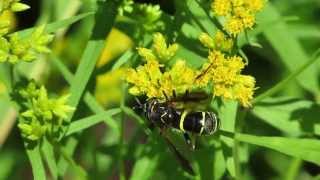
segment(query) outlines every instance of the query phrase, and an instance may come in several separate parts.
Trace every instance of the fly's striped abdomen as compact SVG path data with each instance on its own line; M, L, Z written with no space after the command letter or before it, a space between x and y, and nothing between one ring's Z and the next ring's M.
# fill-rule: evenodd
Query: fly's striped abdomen
M215 114L216 113L210 112L183 112L179 120L172 124L173 126L174 127L183 131L185 131L201 135L207 135L212 134L217 130L218 126L218 120Z

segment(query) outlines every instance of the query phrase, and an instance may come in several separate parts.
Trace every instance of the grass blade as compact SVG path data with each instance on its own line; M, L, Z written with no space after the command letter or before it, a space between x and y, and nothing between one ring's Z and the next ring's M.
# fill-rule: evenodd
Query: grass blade
M52 175L52 179L54 180L58 179L58 172L57 165L54 154L54 150L53 146L49 143L47 139L45 139L42 146L42 151L45 159L49 168L51 175Z
M80 101L91 75L95 67L96 63L100 56L105 44L105 38L109 33L113 26L114 22L117 12L118 2L110 1L97 1L98 9L95 16L95 23L92 34L89 41L86 46L75 75L70 90L71 95L69 103L72 106L76 107ZM67 153L73 154L75 146L76 148L77 141L72 137L68 139L65 151ZM59 173L64 174L67 168L67 162L62 158L58 165L59 167ZM71 120L74 113L71 113L68 119Z
M268 4L261 13L261 21L267 22L278 21L277 23L264 29L263 33L266 38L270 43L279 56L281 61L282 61L289 71L293 72L300 67L307 63L309 58L308 56L299 42L291 32L286 22L282 19L280 14L272 4L268 2ZM317 70L315 66L308 66L307 70L297 76L297 79L300 85L316 95L319 91Z
M71 124L66 135L67 136L77 132L79 132L90 127L95 125L103 121L105 120L103 119L110 119L112 115L114 115L121 112L120 108L114 108L99 114L88 117L81 119L75 121L71 123Z
M237 111L237 103L233 101L225 101L219 113L219 117L222 119L221 124L221 129L225 131L231 132L235 132L235 127ZM237 168L236 161L234 154L234 147L235 143L234 139L233 139L229 137L221 136L222 145L223 153L225 160L227 169L232 177L236 177Z
M270 96L276 93L280 90L289 82L297 77L309 67L318 60L320 60L319 56L320 54L320 49L318 49L314 54L311 59L299 68L297 69L291 74L286 78L270 89L260 95L254 99L253 104L255 104L259 102L265 98Z
M299 139L295 138L275 137L257 136L245 134L236 134L236 139L240 141L272 149L291 156L303 159L304 160L315 163L315 164L320 165L320 142L319 140L311 139Z
M86 13L83 13L73 17L62 20L61 20L47 24L46 27L46 32L51 33L52 33L58 30L58 29L66 27L82 19L94 14L94 12L90 12ZM35 28L29 28L24 30L18 31L19 35L23 37L28 35L33 32Z
M39 145L38 145L32 149L26 149L29 160L31 164L33 176L34 180L45 180L46 178L45 170L41 157Z

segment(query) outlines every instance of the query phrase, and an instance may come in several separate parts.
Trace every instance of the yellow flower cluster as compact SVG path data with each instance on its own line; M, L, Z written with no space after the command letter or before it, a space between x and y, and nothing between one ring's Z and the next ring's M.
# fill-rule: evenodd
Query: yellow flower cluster
M264 0L213 0L211 7L213 11L217 16L221 16L225 17L226 21L224 25L225 30L231 35L233 36L237 36L238 34L242 32L246 29L250 29L254 26L255 22L255 17L256 13L260 11L263 8L264 4Z
M142 48L137 48L138 50L139 55L143 57L145 61L158 61L161 63L165 63L169 60L173 58L176 53L176 52L178 49L178 45L174 43L175 44L171 44L167 45L167 43L165 39L161 33L155 33L153 37L153 44L152 49Z
M130 93L136 96L146 94L148 98L155 97L159 98L164 99L166 95L170 97L174 90L178 94L183 94L188 90L193 89L194 85L193 83L195 79L196 75L195 71L187 66L185 60L178 60L170 70L162 73L160 69L160 65L156 60L152 60L141 66L136 69L128 69L126 76L126 81L134 85L134 86L129 89Z
M225 36L222 31L217 31L214 37L213 38L211 37L206 33L204 33L200 34L199 39L202 44L206 47L212 50L215 49L220 50L224 52L229 52L231 51L234 44L232 39Z
M219 31L213 38L206 34L202 34L200 37L201 42L210 49L209 52L208 61L204 64L200 70L193 69L187 66L186 61L182 60L176 61L172 67L165 69L163 64L160 64L158 56L152 50L143 48L138 49L141 56L146 60L145 64L140 66L135 69L131 68L126 71L126 81L133 85L129 90L130 93L136 96L141 95L145 95L150 98L155 97L160 99L164 99L166 94L169 98L174 90L178 94L184 94L187 90L190 91L208 88L210 84L213 84L213 95L219 97L236 100L240 102L243 107L250 107L255 87L255 80L252 76L242 75L241 72L245 65L242 57L227 55L223 52L232 50L232 41L227 38ZM161 52L167 55L162 59L170 60L174 54ZM154 45L162 41L154 39L153 48L157 51ZM163 46L162 44L163 49L158 51L168 51L167 45ZM164 40L161 42L167 44Z
M1 0L0 3L0 14L5 11L7 10L15 12L18 12L23 11L30 8L29 6L23 3L20 3L20 0Z
M195 82L204 85L211 81L213 82L213 92L214 96L222 97L226 99L231 99L239 101L244 107L250 107L255 87L255 79L251 76L241 74L242 69L244 68L245 64L242 58L238 56L227 56L220 51L214 50L210 52L208 58L208 62L204 64L201 71Z

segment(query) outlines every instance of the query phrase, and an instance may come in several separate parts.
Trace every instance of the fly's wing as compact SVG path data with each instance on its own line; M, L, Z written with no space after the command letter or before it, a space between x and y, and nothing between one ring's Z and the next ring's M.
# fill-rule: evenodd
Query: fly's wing
M185 94L176 96L175 94L171 100L170 98L169 104L173 105L175 108L180 109L184 109L194 111L194 109L197 109L199 111L206 110L208 105L209 104L210 104L212 96L210 96L207 92L203 91L196 91L190 92L186 91Z
M189 174L194 176L195 174L195 173L190 163L177 149L173 144L168 138L168 137L163 134L163 136L166 142L169 146L169 149L173 152L177 159L180 164L185 171L189 173Z

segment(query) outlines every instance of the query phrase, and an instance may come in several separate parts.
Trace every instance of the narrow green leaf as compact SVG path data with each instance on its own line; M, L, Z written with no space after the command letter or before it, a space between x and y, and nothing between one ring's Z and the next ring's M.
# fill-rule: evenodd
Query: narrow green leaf
M71 84L73 77L74 79L73 75L69 70L61 61L61 60L56 57L57 56L52 55L51 57L53 65L57 67L57 69L61 72L65 79L69 84ZM84 102L88 105L92 112L96 113L101 113L105 111L103 107L99 104L95 98L91 93L87 91L84 96ZM117 123L112 119L110 118L105 121L105 122L108 126L114 130L118 130L118 126Z
M281 20L281 16L275 7L274 8L270 2L261 13L262 18L261 18L264 22L279 21L279 22L267 28L265 28L263 33L266 38L271 44L274 49L277 53L279 55L280 59L288 69L289 71L293 72L300 67L307 63L309 58L305 51L304 51L302 46L299 42L291 32L288 26L284 20ZM300 85L311 92L315 94L319 92L318 78L318 74L317 70L315 66L308 66L307 70L297 76L297 79Z
M92 73L105 45L105 39L111 30L114 22L117 11L117 5L112 1L108 1L104 2L100 1L97 1L98 5L98 10L95 16L95 20L96 20L91 37L84 51L72 83L70 89L71 96L69 101L71 106L77 106L84 91ZM74 114L70 114L69 120L71 120ZM105 20L108 19L108 21Z
M113 66L112 65L111 71L115 70L119 68L124 64L129 61L129 59L133 56L133 52L130 48L130 50L128 50L117 60Z
M304 133L311 133L315 134L320 135L320 123L317 118L320 113L320 109L319 105L313 102L305 100L302 100L284 97L278 98L269 98L256 105L252 110L253 114L272 126L292 136L298 136Z
M46 178L45 169L41 158L40 149L38 145L32 149L26 149L29 160L31 164L33 176L34 180L45 180Z
M240 141L272 149L288 155L293 157L300 158L306 161L312 162L318 165L320 165L320 141L315 139L301 139L295 138L275 137L257 136L246 134L236 134L235 138Z
M237 102L233 101L225 101L223 105L220 109L219 116L221 120L221 130L227 131L230 132L234 132L235 130L235 123L237 112L237 106L238 106ZM232 177L236 177L236 162L234 158L235 158L233 151L234 146L235 144L234 139L225 136L221 136L222 146L224 156L226 164L227 169L230 174Z
M187 7L190 12L191 16L193 19L201 29L201 30L210 34L213 35L217 28L216 27L210 19L211 19L209 15L208 17L208 14L205 9L203 9L197 1L198 0L187 0L186 3Z
M58 177L58 172L56 160L54 154L54 147L49 143L47 139L44 139L42 146L42 153L43 151L44 158L46 161L53 179L56 180Z
M120 112L121 112L120 108L114 108L98 114L88 117L74 121L71 123L69 128L66 134L66 136L70 135L77 132L81 131L97 124L104 121L104 119L110 119L111 117L112 116Z
M58 30L58 29L66 27L84 18L94 14L94 12L89 12L87 13L83 13L73 17L62 20L57 21L52 23L47 24L46 27L46 32L51 33L52 33ZM35 28L29 28L24 30L18 31L19 35L23 37L24 36L26 36L34 31Z
M303 73L305 71L309 71L310 69L308 68L318 60L320 60L319 56L320 54L320 49L318 49L314 54L311 59L304 64L298 68L286 78L270 89L255 98L253 104L255 104L267 97L272 95L276 93L280 90L285 87L285 85L291 81L296 78L299 78L299 75ZM310 79L306 80L304 81L309 81Z
M152 178L152 176L156 170L156 168L158 164L159 158L159 154L155 154L155 155L151 157L149 156L144 156L138 159L133 168L133 169L130 180L148 180Z
M68 103L72 106L77 107L83 94L85 89L94 69L97 62L100 56L105 44L105 39L111 30L113 26L116 16L119 2L111 1L97 1L98 9L95 15L95 22L91 36L89 41L87 44L72 82L70 90L71 96ZM66 153L72 155L77 144L77 141L73 138L69 138L67 144ZM64 159L60 159L58 164L59 170L59 174L64 174L67 168L67 163ZM72 120L74 113L73 111L68 118L68 120Z

